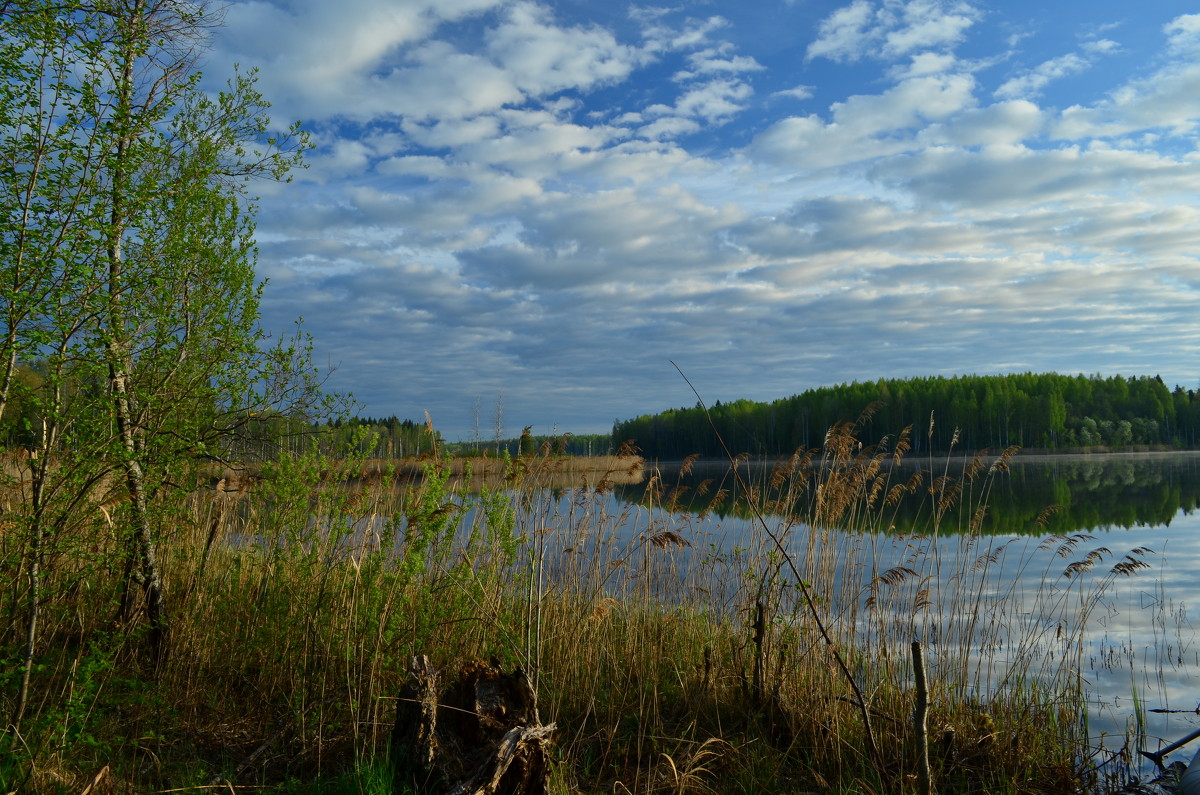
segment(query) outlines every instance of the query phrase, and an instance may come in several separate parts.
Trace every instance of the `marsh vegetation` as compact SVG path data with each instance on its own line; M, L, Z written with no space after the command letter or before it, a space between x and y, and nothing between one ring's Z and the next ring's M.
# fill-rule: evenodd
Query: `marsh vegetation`
M218 781L279 791L389 791L388 741L410 658L423 653L446 672L483 658L529 672L543 721L556 723L552 792L917 791L925 752L934 789L941 792L1075 791L1125 780L1137 748L1123 737L1102 746L1087 726L1087 629L1106 587L1145 566L1146 549L1110 549L1085 533L1043 534L1028 557L1004 537L984 532L989 500L1013 453L902 469L906 438L863 448L850 425L833 428L823 447L788 458L735 495L705 478L694 485L651 470L637 502L615 500L612 481L629 475L628 464L573 488L562 485L560 460L545 454L509 461L503 481L472 484L440 457L425 462L421 480L399 488L377 464L343 458L340 472L368 474L348 486L319 456L283 456L264 465L252 488L164 492L157 510L171 516L157 542L173 618L171 655L156 655L140 611L124 612L124 538L99 512L85 513L45 551L42 615L26 713L0 768L5 790L76 792L102 769L110 792L200 788ZM18 659L28 599L28 545L20 523L9 519L1 543L5 660ZM914 641L923 651L928 704L923 743L915 729ZM736 502L755 522L724 538L717 510ZM12 711L15 678L7 676L0 707Z

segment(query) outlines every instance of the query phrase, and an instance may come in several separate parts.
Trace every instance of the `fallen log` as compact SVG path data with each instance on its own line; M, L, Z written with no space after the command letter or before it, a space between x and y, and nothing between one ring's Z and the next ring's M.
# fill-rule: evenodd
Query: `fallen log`
M423 654L410 660L409 678L399 696L391 741L395 791L413 790L424 795L545 795L549 773L549 748L555 724L541 725L537 714L535 694L527 677L520 668L506 675L496 662L473 661L462 668L457 678L443 692L440 674Z

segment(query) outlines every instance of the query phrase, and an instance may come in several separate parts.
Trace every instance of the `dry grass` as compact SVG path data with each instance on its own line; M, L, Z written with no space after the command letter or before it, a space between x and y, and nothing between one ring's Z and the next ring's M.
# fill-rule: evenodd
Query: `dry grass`
M564 475L547 456L526 460L469 494L451 469L430 461L418 483L405 490L368 477L350 489L325 476L323 461L283 461L252 489L202 491L159 505L162 553L173 623L171 656L157 668L144 656L138 620L114 620L122 591L123 537L101 521L86 522L56 540L46 567L46 618L38 650L37 703L0 768L4 790L76 791L105 764L112 791L151 791L204 784L216 773L258 786L350 775L384 754L407 660L420 652L444 666L489 656L532 672L543 720L559 724L557 791L656 793L771 791L905 791L915 787L916 758L910 722L915 697L907 655L912 638L927 642L932 700L929 722L934 776L939 792L1066 792L1082 785L1078 648L1091 591L1063 590L1082 569L1104 564L1087 538L1055 539L1060 569L1046 568L1042 595L1019 594L1011 587L1015 551L975 532L989 486L1011 454L970 462L962 473L933 461L921 476L893 481L907 443L864 451L848 425L833 430L823 450L799 453L741 496L767 517L764 531L744 540L713 537L712 517L678 510L685 485L650 474L646 501L613 509L612 483L632 476L630 459L612 460L597 472ZM10 532L1 551L5 659L13 659L23 615L23 546ZM900 499L925 501L925 526L887 535ZM867 699L879 759L870 758L861 707L834 661L839 654ZM818 601L815 617L800 600L789 560ZM1114 577L1137 565L1135 554L1111 570ZM708 485L713 502L731 499L716 483ZM833 645L820 640L817 617L828 627ZM10 708L5 678L0 709Z

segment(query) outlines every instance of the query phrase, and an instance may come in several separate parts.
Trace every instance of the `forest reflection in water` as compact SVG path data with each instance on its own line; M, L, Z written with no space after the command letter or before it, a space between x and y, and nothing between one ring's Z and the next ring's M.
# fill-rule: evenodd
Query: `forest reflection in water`
M936 644L954 644L951 613L964 611L961 595L933 601L935 617L912 621L913 593L928 593L933 574L910 562L935 550L940 588L969 581L981 560L992 561L986 582L968 583L966 597L1005 613L988 617L993 627L961 640L952 658L962 660L963 645L968 643L977 687L1002 687L1013 668L1037 676L1076 677L1088 694L1088 729L1099 744L1119 742L1130 733L1140 749L1155 750L1200 726L1200 652L1191 615L1200 594L1200 453L1182 453L1036 457L1016 456L1005 470L966 483L958 504L942 519L935 542L926 539L932 511L929 486L941 474L960 477L964 463L953 461L905 462L891 474L891 482L901 482L921 467L927 471L922 485L869 529L882 531L842 535L806 527L804 499L792 506L792 518L768 514L766 525L805 566L832 565L837 571L831 581L855 606L838 608L853 613L861 630L897 633L889 642L901 642L906 631ZM623 532L648 538L666 532L677 533L689 546L677 554L676 566L698 566L707 557L773 544L743 498L727 464L697 462L682 476L679 465L648 465L646 483L614 487L614 495L633 516ZM922 576L908 596L897 600L896 624L885 630L875 626L862 606L885 574L901 580L906 570ZM768 465L743 462L742 471L767 507L773 506ZM976 534L961 535L984 502L988 506ZM1055 645L1066 629L1071 649Z
M984 532L1043 535L1169 525L1179 513L1189 514L1200 507L1200 452L1088 455L1014 456L1003 475L976 479L974 492L967 488L958 508L972 511L983 501L989 506L981 528ZM682 511L748 518L752 517L727 462L701 461L694 462L682 477L680 462L648 465L649 476L640 483L617 485L614 490L621 500L633 504L648 504L648 489L660 488L659 502L669 501ZM909 458L896 467L892 482L902 481L920 469L934 477L946 474L959 479L967 461L959 459L916 462ZM888 518L898 531L908 531L928 518L929 502L918 494L899 503ZM769 483L773 463L751 461L740 464L742 476L754 488L765 489L768 501L776 495L770 494ZM714 505L714 494L723 488L729 494ZM956 531L953 523L941 526L942 533Z

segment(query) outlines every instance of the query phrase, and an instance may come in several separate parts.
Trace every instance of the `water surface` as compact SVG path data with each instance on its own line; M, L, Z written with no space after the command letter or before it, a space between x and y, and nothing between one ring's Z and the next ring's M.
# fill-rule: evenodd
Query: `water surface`
M967 686L985 690L1005 686L1014 670L1044 677L1078 677L1088 692L1088 731L1097 746L1114 747L1129 733L1148 750L1156 750L1200 727L1200 647L1192 614L1200 599L1200 453L1016 457L1005 472L976 477L931 535L931 501L920 493L854 537L810 529L802 521L769 514L765 527L732 498L739 490L726 464L699 462L682 478L677 464L649 468L659 480L615 489L615 509L625 517L619 531L627 540L674 534L689 545L674 555L676 568L697 567L716 557L774 545L768 534L778 535L803 568L805 579L833 567L832 588L855 595L842 602L833 620L854 620L862 631L885 635L902 650L904 635L924 642L933 657L961 661L965 650L975 666ZM918 468L957 477L964 464L936 460L899 467L889 482L900 482ZM976 535L963 535L980 504L989 506ZM765 469L743 464L749 481L765 484ZM731 496L711 510L714 492L729 489ZM1169 757L1188 761L1195 749L1188 747ZM873 594L878 597L873 614L862 606ZM914 603L932 603L914 620ZM900 584L882 585L886 573Z

